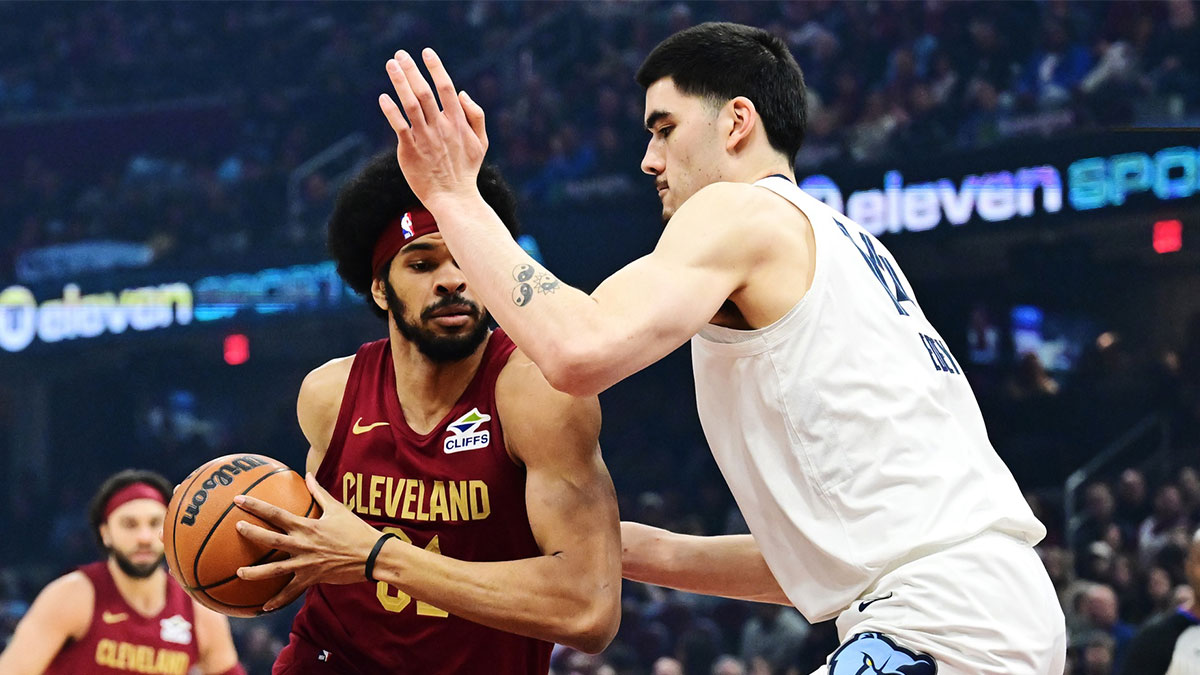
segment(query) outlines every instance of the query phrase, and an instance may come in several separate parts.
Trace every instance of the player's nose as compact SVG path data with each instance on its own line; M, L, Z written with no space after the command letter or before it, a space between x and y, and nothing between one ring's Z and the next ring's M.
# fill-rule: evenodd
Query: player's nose
M435 292L440 296L445 295L451 295L461 293L466 289L466 279L461 270L457 265L451 264L446 265L442 265L437 275Z
M641 163L641 170L648 175L659 176L665 169L665 163L660 152L656 148L652 138L647 148Z

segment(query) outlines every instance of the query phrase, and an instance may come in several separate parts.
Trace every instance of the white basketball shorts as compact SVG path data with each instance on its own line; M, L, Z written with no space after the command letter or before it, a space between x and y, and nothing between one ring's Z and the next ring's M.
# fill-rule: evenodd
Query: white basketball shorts
M841 646L814 675L878 674L901 673L912 675L1062 675L1065 665L1066 639L1064 618L1055 591L1036 552L1023 542L999 533L985 533L955 546L902 565L884 576L836 620Z

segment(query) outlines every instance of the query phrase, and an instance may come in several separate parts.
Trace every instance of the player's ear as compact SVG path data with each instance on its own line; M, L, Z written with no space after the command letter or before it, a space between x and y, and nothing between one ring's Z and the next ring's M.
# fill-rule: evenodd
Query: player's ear
M732 99L727 103L723 112L727 115L728 131L726 138L726 149L731 152L744 148L752 133L759 123L756 107L751 100L743 96L739 96Z
M98 528L102 543L107 548L113 548L110 540L109 529L107 523L101 523Z
M372 280L371 291L372 298L376 305L382 310L387 311L388 307L385 286L385 281L383 277L376 277Z

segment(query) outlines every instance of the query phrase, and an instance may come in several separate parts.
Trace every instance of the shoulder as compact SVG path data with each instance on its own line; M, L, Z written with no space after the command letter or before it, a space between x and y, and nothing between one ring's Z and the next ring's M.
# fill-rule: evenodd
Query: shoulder
M337 419L343 394L355 357L347 356L331 360L309 372L301 384L297 400L297 414L301 428L308 440L315 446L319 444L327 445Z
M600 425L600 406L596 396L575 396L558 391L550 385L536 364L519 347L512 354L499 375L496 385L496 404L510 452L520 460L532 443L546 438L548 434L555 434L560 438L567 436L598 437Z
M725 216L730 223L739 223L774 222L782 215L793 215L803 218L803 213L787 200L771 190L751 183L731 182L715 182L700 189L680 207L676 215L685 214L690 218L698 218L703 216L705 220L712 221L714 216Z
M739 250L746 251L770 250L783 227L793 231L795 222L807 222L805 215L786 199L768 189L747 183L717 182L708 185L698 191L682 205L665 228L661 242L690 242L694 246L706 246L730 254Z
M62 598L68 598L73 601L77 601L86 597L94 602L95 589L90 578L82 570L76 570L54 580L42 590L42 595L49 597Z
M319 366L308 373L301 384L300 393L301 397L308 397L314 399L323 399L325 403L334 398L340 398L348 378L355 359L353 355L333 359Z
M76 570L54 580L43 589L36 598L30 613L37 612L44 619L52 619L53 625L72 637L80 637L86 633L91 623L95 604L95 589L90 578L81 571Z

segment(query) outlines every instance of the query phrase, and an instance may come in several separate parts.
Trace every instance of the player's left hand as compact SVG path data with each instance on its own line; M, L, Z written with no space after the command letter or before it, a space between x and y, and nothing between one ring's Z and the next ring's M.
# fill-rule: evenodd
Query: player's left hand
M306 485L323 511L319 519L300 516L253 497L240 495L233 500L241 508L282 530L278 533L242 520L236 524L239 534L254 543L289 553L291 557L285 560L238 568L238 577L247 580L259 580L294 574L290 583L263 606L264 611L272 611L293 601L307 588L317 583L344 584L363 581L365 561L381 533L353 513L321 487L310 472L306 477Z
M439 197L477 194L476 180L488 145L483 109L464 92L457 92L448 72L435 51L427 47L421 54L433 82L432 88L422 75L415 60L406 51L398 51L386 67L400 105L383 93L378 104L397 136L397 157L401 170L414 193L425 206L433 210Z

